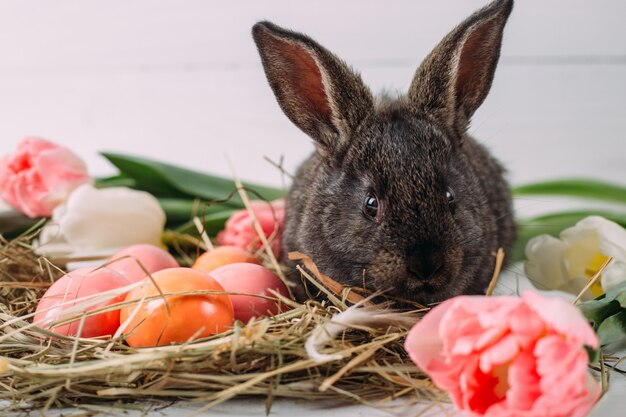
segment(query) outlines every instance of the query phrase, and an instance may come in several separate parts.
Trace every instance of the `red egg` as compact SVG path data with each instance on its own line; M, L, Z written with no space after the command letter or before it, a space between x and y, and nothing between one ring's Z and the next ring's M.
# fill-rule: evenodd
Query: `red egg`
M274 297L269 290L273 290L286 297L290 297L287 288L280 278L267 268L251 263L235 263L226 265L209 272L211 276L221 284L227 292L245 293L250 295L231 295L231 300L233 304L235 319L247 323L252 317L265 316L271 316L279 313L281 308L285 311L287 307L272 300L254 296L255 295Z
M75 300L125 286L130 284L129 280L119 273L108 268L83 268L71 272L57 280L46 292L38 304L33 323L44 328L48 328L50 322L75 316L78 312L64 314L64 311L74 306L88 301L89 300L75 301ZM109 335L113 335L120 325L120 309L86 317L79 336L80 315L75 321L49 329L58 334L68 336L93 337ZM86 308L86 311L93 311L123 301L126 295L125 293Z
M127 278L132 283L140 281L147 275L141 265L151 274L160 270L171 268L179 267L178 263L173 256L166 251L158 247L147 244L137 244L128 247L122 250L111 257L107 267L119 272Z

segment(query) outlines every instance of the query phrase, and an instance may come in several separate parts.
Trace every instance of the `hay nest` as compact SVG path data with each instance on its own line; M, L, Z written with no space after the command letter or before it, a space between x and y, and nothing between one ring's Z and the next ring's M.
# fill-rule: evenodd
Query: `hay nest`
M119 335L101 339L62 337L31 324L32 316L38 301L50 284L64 272L62 267L36 255L29 244L34 235L26 235L12 241L0 240L0 411L5 413L47 409L53 407L77 407L91 410L102 405L125 408L135 400L143 400L142 405L181 400L198 401L206 409L237 396L265 396L268 413L274 397L284 397L331 400L382 406L390 400L402 397L408 402L441 400L442 395L422 372L409 361L402 346L407 330L425 308L401 314L370 303L359 308L371 318L346 324L333 337L326 332L328 325L337 321L359 297L347 289L329 289L324 277L309 263L309 270L301 269L302 274L312 286L325 294L326 301L310 300L302 304L286 299L279 300L292 309L273 317L256 320L246 325L238 323L228 332L209 338L178 345L138 349L130 348ZM72 320L85 316L84 307L102 301L102 297L113 297L120 293L109 292L81 302ZM313 346L318 355L313 359L307 352L307 340L316 335Z

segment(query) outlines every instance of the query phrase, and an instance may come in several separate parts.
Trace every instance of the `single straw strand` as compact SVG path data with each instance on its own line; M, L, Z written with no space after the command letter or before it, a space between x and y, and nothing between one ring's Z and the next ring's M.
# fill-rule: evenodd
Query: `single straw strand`
M194 224L196 227L201 238L205 245L208 251L214 249L214 247L207 233L206 232L205 228L200 219L196 216L193 219Z
M499 248L496 254L496 263L493 275L487 290L486 293L487 296L492 296L501 273L502 268L505 256L505 251L501 248Z
M585 286L580 292L576 298L572 303L574 305L581 299L583 295L601 276L601 275L614 259L613 257L608 257L606 260L596 273L589 281Z

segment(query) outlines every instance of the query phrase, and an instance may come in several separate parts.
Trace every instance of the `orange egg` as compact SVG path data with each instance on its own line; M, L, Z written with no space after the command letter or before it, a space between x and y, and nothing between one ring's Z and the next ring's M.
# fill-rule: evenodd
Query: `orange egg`
M192 336L196 339L220 333L233 326L234 320L233 306L228 294L178 295L167 295L174 293L200 291L224 291L223 287L215 280L207 274L190 268L171 268L156 272L151 276L166 297L147 300L142 303L137 313L129 322L123 332L129 345L135 347L143 347L167 345L173 343L183 343L189 340ZM138 300L159 295L159 291L147 277L144 285L128 293L126 301ZM120 321L123 325L136 308L137 303L121 309Z
M261 265L261 263L258 259L245 250L235 246L224 245L216 247L206 252L197 258L192 268L205 272L210 272L222 266L237 263L249 263Z

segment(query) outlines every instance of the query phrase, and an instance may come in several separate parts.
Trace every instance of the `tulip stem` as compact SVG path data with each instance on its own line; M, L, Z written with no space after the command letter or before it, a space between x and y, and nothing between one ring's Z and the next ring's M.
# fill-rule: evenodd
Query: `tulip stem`
M601 380L602 392L606 392L608 388L608 374L604 361L604 355L602 351L600 349L599 354L600 372L601 376Z

